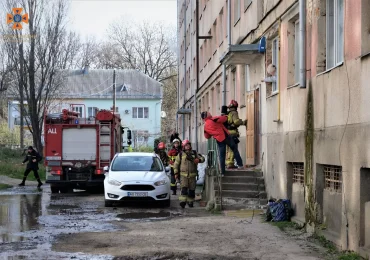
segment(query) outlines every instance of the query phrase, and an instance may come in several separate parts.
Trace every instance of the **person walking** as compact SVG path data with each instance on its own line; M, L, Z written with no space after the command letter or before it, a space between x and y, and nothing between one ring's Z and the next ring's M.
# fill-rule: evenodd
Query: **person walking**
M34 150L32 146L29 146L28 149L26 156L22 164L28 162L26 168L22 182L18 185L21 186L25 186L25 182L29 173L32 171L33 171L35 177L38 182L38 186L36 187L40 188L43 184L40 179L40 177L38 173L39 167L38 165L39 163L42 159L41 155L36 151Z
M164 142L160 142L158 145L156 153L160 158L162 162L165 167L169 165L169 158L165 150L166 146Z
M226 158L226 146L229 146L233 153L237 162L238 170L243 170L244 168L242 159L236 145L235 144L234 140L226 128L224 124L228 119L227 115L215 116L213 118L210 112L205 111L201 113L201 117L204 121L204 135L206 139L213 137L216 141L218 145L219 151L219 155L221 170L221 175L224 176L225 174L226 162L225 164Z
M180 173L181 179L181 195L179 196L180 206L184 209L187 203L189 207L193 207L193 203L195 199L196 180L198 175L197 171L197 167L198 163L202 163L206 160L202 155L198 153L194 150L192 150L191 144L189 140L185 140L182 142L183 150L177 156L174 165L174 173L177 180Z

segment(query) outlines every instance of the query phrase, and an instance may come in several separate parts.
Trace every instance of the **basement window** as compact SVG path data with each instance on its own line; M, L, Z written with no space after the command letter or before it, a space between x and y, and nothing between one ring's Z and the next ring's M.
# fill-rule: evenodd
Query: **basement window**
M325 186L325 189L328 190L337 192L341 193L342 189L342 167L340 166L324 165Z
M293 183L296 183L304 185L304 163L291 163L293 168Z

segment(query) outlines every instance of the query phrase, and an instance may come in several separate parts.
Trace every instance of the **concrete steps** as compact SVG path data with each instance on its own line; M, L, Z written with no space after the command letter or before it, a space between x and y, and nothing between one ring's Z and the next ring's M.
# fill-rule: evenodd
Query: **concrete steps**
M259 171L254 171L246 170L244 171L226 171L225 176L221 178L222 188L222 197L223 209L258 209L265 208L267 204L267 195L265 191L265 186L264 182L263 173ZM215 192L216 196L219 196L218 184L218 180L217 176L214 180L215 182Z

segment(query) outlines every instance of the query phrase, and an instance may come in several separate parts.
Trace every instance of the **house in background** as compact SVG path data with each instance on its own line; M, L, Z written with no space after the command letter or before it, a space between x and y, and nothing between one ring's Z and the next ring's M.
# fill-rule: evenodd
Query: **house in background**
M162 85L142 72L135 70L115 70L116 90L116 112L120 114L122 121L122 126L131 129L133 134L133 147L150 146L154 146L154 139L161 135L161 115ZM108 70L104 69L90 70L87 68L83 70L69 70L65 71L65 83L63 87L58 90L58 95L48 109L48 113L59 113L64 109L72 109L80 113L81 117L95 117L97 109L105 109L110 110L113 106L113 83L114 69ZM12 128L17 120L17 108L9 109L9 127ZM16 104L12 101L11 103L13 108ZM74 104L72 108L70 104Z

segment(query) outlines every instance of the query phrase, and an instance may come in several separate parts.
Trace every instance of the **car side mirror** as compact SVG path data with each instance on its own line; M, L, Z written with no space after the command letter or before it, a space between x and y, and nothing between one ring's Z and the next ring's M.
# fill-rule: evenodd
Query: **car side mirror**
M109 166L105 166L103 169L106 174L109 170Z

